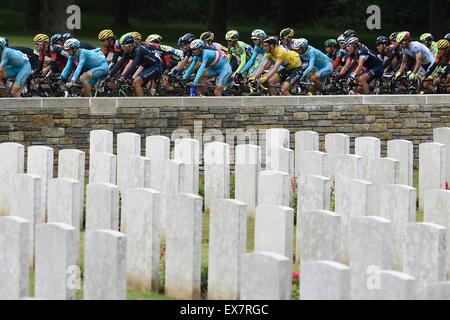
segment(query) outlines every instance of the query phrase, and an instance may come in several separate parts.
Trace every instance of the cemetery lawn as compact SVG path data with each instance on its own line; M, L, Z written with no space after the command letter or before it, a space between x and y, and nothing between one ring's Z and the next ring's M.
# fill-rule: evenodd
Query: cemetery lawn
M165 243L161 242L160 274L160 289L158 293L135 290L128 288L126 297L130 300L170 300L175 299L164 294L164 265L165 261L164 257L165 247ZM208 260L209 225L209 213L204 211L202 218L202 240L201 273L201 299L207 299L207 282ZM254 248L254 218L249 217L247 221L247 252L252 252ZM83 272L84 262L84 230L80 235L80 251L81 255L80 262L80 268ZM293 281L292 292L292 299L299 300L299 281ZM34 297L34 272L30 272L30 297ZM418 184L418 170L414 170L413 179L413 184L417 191L417 197L419 193ZM199 186L199 195L204 197L204 184L203 175L200 175ZM423 222L423 212L418 210L416 217L417 222ZM234 198L234 175L231 175L231 198ZM82 282L79 290L77 290L77 299L81 300L83 297ZM299 264L294 262L293 267L294 272L299 271ZM296 211L296 205L294 206L296 198L294 194L292 206ZM332 196L331 206L331 210L334 210L334 200ZM294 249L295 247L295 227L294 229ZM88 178L85 179L87 184Z

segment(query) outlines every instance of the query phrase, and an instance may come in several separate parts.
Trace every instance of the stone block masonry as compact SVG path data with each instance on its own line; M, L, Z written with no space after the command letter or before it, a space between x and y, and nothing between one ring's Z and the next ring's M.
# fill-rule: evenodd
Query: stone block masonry
M381 139L381 157L386 156L387 141L394 139L405 139L413 142L415 164L417 168L418 148L420 143L433 141L433 128L450 127L450 95L436 95L406 96L332 96L310 97L208 97L202 98L180 97L87 99L83 98L57 99L52 98L0 99L0 142L14 142L23 144L27 147L31 145L46 145L54 148L56 154L63 149L77 149L86 152L86 162L89 162L89 131L94 130L111 130L115 135L125 132L138 133L142 139L141 145L145 145L145 137L149 135L162 135L171 138L175 129L185 135L189 132L192 138L200 138L206 131L212 136L238 128L245 133L234 131L237 138L246 137L251 130L258 131L275 127L289 129L291 137L289 148L294 149L295 132L301 130L311 130L320 134L320 151L324 151L324 136L328 133L346 133L352 138L350 148L354 148L354 137L371 136ZM115 154L117 141L114 141Z

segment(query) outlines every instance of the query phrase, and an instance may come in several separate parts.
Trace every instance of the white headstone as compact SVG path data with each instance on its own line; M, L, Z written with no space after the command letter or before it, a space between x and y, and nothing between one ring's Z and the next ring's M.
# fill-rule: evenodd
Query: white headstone
M291 296L292 279L291 266L291 261L284 256L270 252L257 252L253 253L245 253L242 258L240 300L290 300Z
M411 141L400 139L395 140L391 140L387 141L387 157L390 158L399 160L399 178L398 183L406 185L413 186L413 162L414 158L413 153L413 144Z
M286 148L270 148L265 151L268 156L268 160L266 162L266 170L274 170L288 173L291 179L294 177L294 151L290 149Z
M369 171L370 161L381 157L381 143L380 139L373 137L359 137L355 139L355 155L363 156L363 171L365 175L363 179L370 181L370 175Z
M204 152L204 177L205 181L204 185L205 191L205 210L209 209L213 200L218 199L226 199L230 197L230 146L226 143L216 142L205 143Z
M334 261L309 261L301 264L300 300L350 300L350 268L347 266Z
M7 142L5 143L0 143L0 216L5 216L10 215L10 200L12 187L12 183L15 178L15 175L24 172L24 146L20 144Z
M89 153L91 157L93 153L101 152L104 153L108 153L112 154L113 152L113 132L112 132L108 130L92 130L91 132L90 130L89 147L90 145Z
M300 154L300 158L298 162L299 165L298 172L299 175L297 177L301 176L310 175L315 175L327 177L329 176L328 161L328 154L318 151L305 151Z
M449 187L450 187L450 127L443 127L439 128L435 128L433 131L433 141L439 143L444 144L446 147L445 157L446 161L445 175L445 179Z
M127 255L127 270L128 286L137 290L158 292L160 283L159 279L160 257L160 238L159 234L160 226L160 195L158 191L151 189L142 189L132 189L128 191L123 199L122 208L122 214L126 215L127 227L127 240L128 244Z
M349 256L351 272L351 298L359 300L369 300L374 299L375 295L374 291L377 287L378 272L383 269L390 270L392 266L393 239L391 222L385 218L370 216L356 218L351 219L349 243Z
M117 135L117 184L121 192L125 191L129 185L128 181L129 179L129 157L141 157L141 136L137 134L133 133L121 133ZM142 186L133 186L136 187L144 187Z
M34 249L35 229L36 224L41 223L42 205L42 194L41 189L42 185L40 177L32 174L17 174L15 181L13 183L13 189L11 205L11 215L14 216L23 218L29 222L30 266L33 266Z
M181 194L173 197L169 211L170 217L168 220L168 232L166 236L165 275L165 294L180 299L200 299L201 270L201 252L202 230L202 198L196 195L190 194Z
M318 210L330 210L331 181L329 178L318 176L305 176L299 178L298 185L297 197L296 242L296 247L295 252L296 262L300 262L301 244L301 232L302 214L306 212Z
M416 279L410 275L405 273L396 271L388 270L381 270L376 274L379 278L379 286L371 291L372 296L370 297L374 300L416 300Z
M84 269L84 300L125 300L127 296L127 284L126 275L127 265L126 261L127 253L127 239L125 235L117 231L109 230L96 230L87 232L85 236Z
M80 275L78 266L76 264L76 255L78 251L76 247L75 230L72 226L62 223L50 223L46 224L39 224L36 228L36 253L35 276L35 297L39 299L56 300L72 300L76 298L76 291Z
M416 189L407 185L386 185L381 189L380 216L392 221L394 242L393 263L393 270L402 271L402 258L404 247L407 224L416 222Z
M342 155L350 153L350 138L348 135L337 133L325 134L325 151L328 157L328 162L329 172L332 179L334 181L336 170L336 166L338 158Z
M407 226L407 230L405 242L405 247L403 259L403 272L407 273L413 276L417 279L417 289L416 294L418 299L425 299L427 295L427 286L433 283L446 280L447 266L446 237L447 230L442 226L431 223L412 223Z
M6 217L0 217L0 300L15 300L29 296L29 262L30 258L29 245L29 222L22 218L11 216Z
M349 154L340 155L337 159L336 166L337 169L335 173L336 189L338 189L339 182L343 180L363 179L364 175L365 176L363 164L363 157L357 155Z
M86 231L101 229L119 230L119 190L116 185L104 183L91 183L87 185L86 202Z
M188 138L186 139L179 139L175 140L174 151L174 160L181 162L185 164L185 174L184 181L185 181L182 192L187 193L198 194L199 190L199 173L200 153L199 149L200 145L198 140Z
M54 152L53 148L48 147L44 146L30 146L27 150L27 173L35 175L41 177L41 206L40 210L38 223L46 222L47 197L48 181L53 178L53 168L54 164L53 160L54 156Z
M446 164L445 153L445 145L438 143L429 142L431 143L421 143L419 146L419 210L424 210L424 196L426 191L434 189L445 189L445 168Z
M90 155L89 183L103 183L116 184L117 164L117 156L107 153L97 152Z
M255 210L257 203L258 181L258 177L261 170L261 149L258 145L244 144L236 146L235 177L235 199L242 201L247 204L248 215L254 217L255 215Z
M450 300L450 281L446 281L444 282L440 282L432 284L429 285L427 289L427 299L432 300Z
M145 156L152 161L157 161L166 160L170 159L170 140L168 137L155 135L156 136L150 136L146 137L146 143Z
M254 246L254 251L257 252L261 251L272 252L285 256L292 260L293 254L293 246L294 212L292 208L284 206L266 205L264 206L259 206L256 208L255 225L255 231L254 235L255 239Z
M122 169L121 171L122 179L121 183L119 183L119 177L117 177L118 186L121 193L125 193L129 189L139 188L150 187L151 171L152 163L148 158L139 156L121 156L122 165L121 163Z
M270 158L271 156L268 152L269 149L290 148L290 134L289 130L285 129L277 128L270 128L265 131L265 150L264 148L265 155L265 159L266 169L268 163L273 162ZM277 156L280 154L276 153L272 155Z
M264 170L259 173L258 184L258 193L257 197L258 201L258 206L265 205L273 205L290 206L291 183L290 178L288 173L278 171L274 171Z
M324 260L339 261L341 253L340 251L341 241L341 219L340 215L330 211L324 210L318 210L314 211L304 212L302 214L300 226L301 238L300 246L301 250L301 263L309 261Z
M239 299L240 280L240 274L242 259L242 255L246 252L247 240L247 212L245 203L237 200L224 199L220 200L214 200L211 207L210 216L208 268L208 300L235 300Z
M374 191L373 184L364 180L342 180L338 182L339 188L336 189L335 200L335 212L341 214L341 262L348 265L350 224L352 219L356 217L366 216L369 215L369 209L373 206L374 196Z
M319 133L312 131L296 131L295 134L295 177L298 177L300 174L300 158L303 153L307 151L319 151Z

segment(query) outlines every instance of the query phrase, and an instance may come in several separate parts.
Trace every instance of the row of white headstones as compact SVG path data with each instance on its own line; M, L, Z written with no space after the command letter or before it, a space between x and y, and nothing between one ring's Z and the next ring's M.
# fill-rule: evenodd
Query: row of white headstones
M450 282L446 282L450 266L450 191L445 190L445 181L450 181L450 165L446 165L450 149L450 128L436 128L433 142L419 144L419 207L424 210L424 223L416 223L416 190L413 185L413 143L405 140L387 141L387 158L381 158L380 140L373 137L355 138L355 154L350 154L350 136L343 134L325 134L325 153L319 151L319 134L311 131L295 132L295 151L290 149L290 133L284 129L266 130L265 152L266 166L262 171L261 147L249 144L237 145L235 152L235 199L230 199L230 145L218 141L204 144L204 208L199 192L200 143L193 139L177 139L171 157L169 137L146 136L145 157L141 156L141 136L133 133L117 134L117 155L113 155L113 132L95 129L90 134L89 183L85 191L85 152L69 149L59 151L57 177L53 178L54 149L44 146L32 146L27 149L27 173L24 173L24 146L16 143L0 143L0 215L7 215L0 218L0 299L29 298L29 271L35 270L35 299L74 299L76 295L84 198L86 193L86 229L84 253L84 299L126 299L127 287L158 292L160 285L160 240L165 238L165 293L176 298L200 299L202 223L203 208L209 212L208 299L291 299L293 259L301 262L300 299L405 299L450 298ZM248 215L255 218L255 248L253 253L246 253ZM294 192L297 196L296 226L291 206ZM335 212L330 211L331 193L335 199ZM297 241L294 247L294 227Z

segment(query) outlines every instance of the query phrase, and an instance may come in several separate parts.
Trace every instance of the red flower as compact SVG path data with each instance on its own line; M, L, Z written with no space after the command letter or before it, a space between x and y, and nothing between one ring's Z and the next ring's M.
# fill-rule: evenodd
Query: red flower
M298 271L293 271L292 276L293 280L295 280L299 281L300 277L300 272Z
M446 181L445 186L445 190L450 190L450 187L448 181Z

